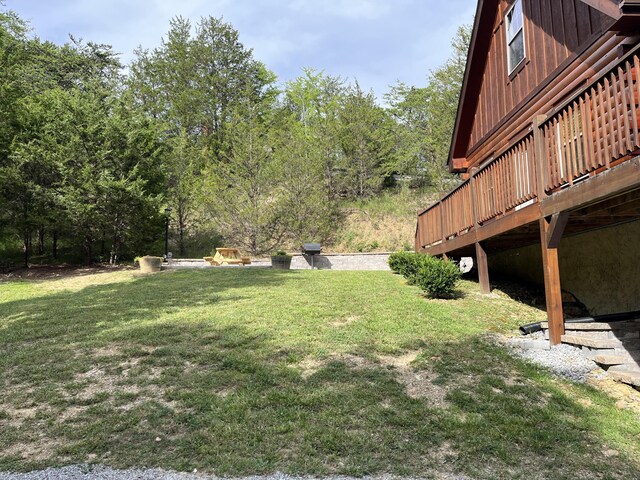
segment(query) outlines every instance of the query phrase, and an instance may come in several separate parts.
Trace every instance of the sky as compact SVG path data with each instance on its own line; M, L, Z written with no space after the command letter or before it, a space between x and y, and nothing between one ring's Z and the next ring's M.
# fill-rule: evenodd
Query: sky
M125 0L4 0L5 8L16 11L20 17L30 22L35 34L42 39L61 44L67 42L70 34L88 41L112 45L125 64L134 58L134 50L139 46L150 49L157 47L169 28L169 20L178 15L190 19L194 25L203 16L222 17L239 31L242 43L253 50L254 56L278 75L279 81L283 83L299 76L303 68L308 67L351 81L357 79L364 90L373 90L380 100L391 86L401 81L409 85L424 86L429 72L444 62L450 54L450 42L459 25L472 22L476 0Z

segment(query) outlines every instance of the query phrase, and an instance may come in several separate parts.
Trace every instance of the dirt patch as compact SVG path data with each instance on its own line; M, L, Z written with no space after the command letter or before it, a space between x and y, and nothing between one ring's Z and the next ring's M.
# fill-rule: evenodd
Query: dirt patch
M411 365L417 358L419 351L414 351L398 356L381 356L380 359L382 364L392 368L398 382L405 386L406 392L409 397L416 399L424 399L429 400L433 407L442 408L449 405L446 399L448 389L444 386L435 384L434 382L438 376L428 369L415 370Z
M383 365L390 366L396 368L402 368L407 367L416 360L417 356L419 355L420 351L414 351L398 356L380 356L379 359Z
M605 392L615 400L618 408L630 410L640 415L640 391L639 391L628 385L616 381L605 375L599 375L597 372L587 376L587 384L591 385Z
M5 404L0 404L0 410L3 414L3 418L0 418L0 427L3 426L15 427L20 428L24 422L34 419L39 412L39 408L35 407L29 407L17 409Z
M297 364L297 368L300 368L302 378L306 380L322 368L325 362L315 359L310 358L306 358Z
M342 327L347 326L358 321L361 317L357 315L351 315L349 316L343 317L338 319L333 322L330 323L330 326L337 327Z
M27 442L21 442L15 443L3 449L0 449L0 457L17 457L30 462L36 462L48 460L54 456L58 448L62 447L65 443L43 436L36 439L31 439Z
M406 393L410 398L427 400L435 407L442 408L448 405L446 398L448 390L445 386L433 384L438 375L427 369L416 370L411 365L417 358L419 351L413 351L397 356L379 356L379 362L362 357L349 354L334 355L322 360L307 358L295 366L300 369L303 379L307 379L331 361L338 361L343 362L350 368L356 370L386 367L392 371L396 380L405 387ZM390 407L383 402L383 406Z
M134 270L136 267L124 265L118 266L98 265L86 267L67 265L32 265L27 269L23 268L4 274L0 274L0 282L5 281L21 279L28 280L46 280L77 277L93 275L103 273L110 273L118 271Z

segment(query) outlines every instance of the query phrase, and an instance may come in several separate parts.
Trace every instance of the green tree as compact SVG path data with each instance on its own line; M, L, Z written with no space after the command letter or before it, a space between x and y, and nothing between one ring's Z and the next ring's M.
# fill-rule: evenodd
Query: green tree
M270 123L269 112L264 112L264 105L247 100L237 106L232 117L221 153L224 161L209 165L203 175L204 181L202 203L209 217L217 226L227 241L244 249L252 255L261 255L272 251L281 245L286 236L286 226L283 220L283 206L276 187L279 174L278 165L273 160L273 150L270 140Z
M465 25L458 29L452 43L452 55L443 65L429 74L426 87L418 88L399 83L385 96L389 106L389 110L396 120L397 126L396 161L395 170L400 173L416 176L433 185L440 191L445 190L449 184L446 166L466 64L466 60L471 33L471 25Z
M205 170L215 170L215 166L226 161L228 154L222 151L228 147L225 138L227 130L234 127L231 121L234 111L245 101L257 102L274 97L276 92L273 86L276 77L262 64L254 59L251 51L240 42L238 33L231 25L213 17L202 18L196 26L194 34L190 21L177 16L171 21L169 30L160 47L152 51L138 49L136 60L132 63L129 84L138 103L158 124L162 137L169 147L163 163L167 181L167 203L176 212L174 225L178 231L178 247L181 255L186 254L185 241L188 228L199 223L198 186L202 181L201 172Z
M271 128L272 145L275 145L274 155L277 166L278 177L274 179L278 194L282 199L283 210L282 221L286 228L286 238L297 247L308 241L327 242L334 236L339 218L338 202L328 192L324 181L325 153L322 143L310 137L307 128L288 113L276 127Z
M349 197L359 198L368 197L379 191L387 171L395 165L392 160L394 141L394 127L390 118L385 110L377 105L375 97L372 92L364 93L357 82L349 90L346 96L339 116L340 120L340 142L344 155L344 162L342 166L345 192Z
M343 163L344 155L339 143L340 121L340 111L346 92L346 86L344 81L338 77L330 76L312 69L304 69L303 75L286 84L282 103L282 107L301 127L295 135L297 145L301 145L305 152L313 152L315 156L314 161L321 167L326 195L326 201L332 204L338 199L342 190L339 166Z

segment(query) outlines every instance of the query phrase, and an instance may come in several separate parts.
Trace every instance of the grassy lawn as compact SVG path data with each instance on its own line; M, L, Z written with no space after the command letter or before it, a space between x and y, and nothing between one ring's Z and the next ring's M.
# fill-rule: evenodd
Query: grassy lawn
M323 475L333 473L356 475L383 473L436 477L443 472L456 472L480 479L640 478L640 421L633 413L616 409L611 398L591 388L554 379L538 368L512 358L486 338L486 332L506 332L542 317L542 312L515 301L499 291L493 298L479 296L476 284L465 282L458 300L428 300L398 277L386 272L282 272L252 269L169 272L146 277L129 270L53 280L0 282L0 470L23 470L53 465L92 462L118 467L149 466L237 475L275 472Z

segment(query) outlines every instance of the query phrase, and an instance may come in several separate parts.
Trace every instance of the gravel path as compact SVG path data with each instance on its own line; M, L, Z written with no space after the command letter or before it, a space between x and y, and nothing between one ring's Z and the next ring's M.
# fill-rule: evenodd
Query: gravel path
M59 468L54 468L26 473L7 473L0 472L0 480L224 480L220 477L203 475L196 473L181 473L157 469L139 469L115 470L108 467L92 465L76 465ZM320 480L320 477L301 477L286 475L279 472L268 476L252 476L234 480ZM396 477L389 475L372 476L357 480L418 480L405 477ZM439 480L473 480L468 477L449 475L435 477ZM355 478L340 476L322 477L322 480L356 480Z
M598 368L596 364L585 356L580 348L565 344L556 345L547 350L539 349L527 349L519 348L517 343L512 343L507 341L510 353L515 356L526 359L549 369L555 374L563 378L580 383L584 383L589 373ZM543 335L537 334L526 337L532 340L544 339Z

